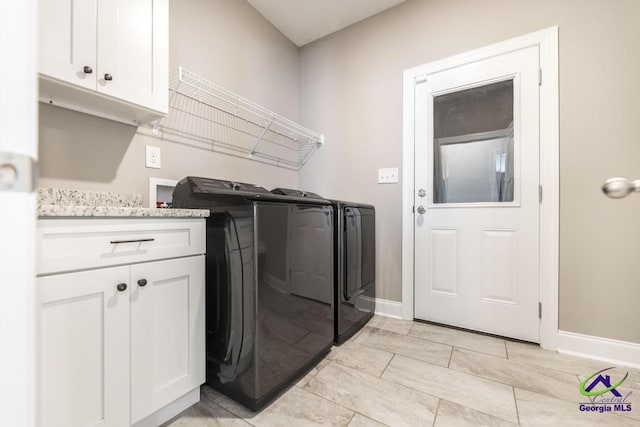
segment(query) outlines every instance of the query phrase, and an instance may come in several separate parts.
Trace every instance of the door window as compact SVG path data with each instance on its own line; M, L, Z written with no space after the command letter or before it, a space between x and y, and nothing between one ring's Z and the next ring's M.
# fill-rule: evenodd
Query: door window
M514 134L513 130L514 110L514 83L511 79L433 97L434 131L433 203L437 204L455 203L514 202Z

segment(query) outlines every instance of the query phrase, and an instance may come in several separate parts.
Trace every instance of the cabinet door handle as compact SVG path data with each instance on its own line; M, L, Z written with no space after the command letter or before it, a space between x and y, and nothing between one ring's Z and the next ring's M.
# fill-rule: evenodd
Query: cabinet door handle
M86 74L92 74L93 72L93 71L92 67L88 66L84 66L83 68L83 72Z
M112 81L113 79L112 75L107 73L107 74L104 75L104 80L107 81Z
M137 281L138 285L141 287L143 287L147 285L147 280L145 279L141 279Z
M117 285L117 290L121 292L125 291L127 288L127 284L123 283L121 283Z
M153 238L146 238L144 239L122 240L114 240L110 241L111 244L130 243L149 242L156 240Z

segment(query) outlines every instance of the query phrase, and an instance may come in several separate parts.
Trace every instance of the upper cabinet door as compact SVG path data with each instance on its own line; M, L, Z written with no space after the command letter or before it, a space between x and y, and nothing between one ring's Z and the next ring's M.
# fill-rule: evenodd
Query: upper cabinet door
M97 53L98 72L97 77L97 90L102 93L164 113L168 110L167 88L168 84L168 0L100 0L98 4Z
M40 73L89 89L96 90L96 38L97 0L78 1L70 0L47 0L39 2L39 69Z

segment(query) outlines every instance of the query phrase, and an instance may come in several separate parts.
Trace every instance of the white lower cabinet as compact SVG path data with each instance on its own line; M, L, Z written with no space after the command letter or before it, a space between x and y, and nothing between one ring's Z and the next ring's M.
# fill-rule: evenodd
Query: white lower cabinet
M133 264L43 275L37 278L39 309L39 426L108 426L119 427L133 425L142 421L142 425L157 425L181 411L184 407L171 411L172 404L197 389L205 380L204 239L189 239L198 243L190 250L199 254ZM128 252L145 252L144 241L135 247L127 240ZM95 235L112 241L114 236L97 226ZM194 234L204 233L204 221L191 229ZM56 226L72 226L74 222L91 220L59 221ZM92 233L85 222L83 233ZM162 229L165 234L171 231L169 226Z
M40 301L40 346L38 356L40 360L39 382L40 404L39 418L41 426L129 426L130 400L129 396L130 368L129 360L130 350L129 332L130 320L129 287L123 291L117 291L118 284L129 284L129 267L118 267L98 270L41 277L37 279Z
M205 368L204 263L203 256L193 257L131 266L132 289L131 294L131 406L132 424L139 421L202 384L205 379Z

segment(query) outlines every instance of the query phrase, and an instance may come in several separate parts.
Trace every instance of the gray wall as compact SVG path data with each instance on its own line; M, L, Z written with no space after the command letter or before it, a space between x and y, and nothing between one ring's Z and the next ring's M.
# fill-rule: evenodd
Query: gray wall
M184 66L279 113L325 133L328 142L301 172L298 186L327 196L375 203L377 210L377 279L380 298L401 301L401 185L376 185L377 168L402 166L402 70L557 24L560 29L561 224L560 249L560 326L562 330L639 342L640 269L635 267L640 251L639 195L617 202L604 198L598 189L605 178L615 175L640 177L640 142L634 123L638 114L640 59L637 53L640 47L640 2L633 0L482 0L412 0L298 50L243 0L172 0L171 5L171 67ZM148 176L175 179L191 174L255 182L269 187L298 185L297 173L152 138L131 127L42 104L40 123L41 186L147 193ZM162 147L162 170L144 169L144 146L148 144Z
M604 179L614 175L640 177L640 136L635 123L639 114L640 38L640 3L636 0L518 0L411 0L335 34L303 47L300 52L300 119L309 126L326 133L327 143L300 173L300 186L325 195L374 203L378 213L377 244L377 288L380 298L401 301L401 185L376 185L377 168L402 166L402 70L555 25L560 27L560 169L561 189L560 258L560 326L562 330L640 343L640 309L640 269L636 267L640 248L640 195L617 201L604 198L599 188Z
M103 119L46 105L40 103L40 186L135 193L141 193L147 198L149 177L179 179L187 175L217 177L260 184L269 188L279 186L296 187L299 173L246 160L214 153L208 150L161 140L148 136L148 131ZM171 0L170 5L170 65L172 71L180 65L208 79L293 120L298 120L298 49L246 2L235 0ZM159 146L162 151L162 170L144 168L145 145Z

